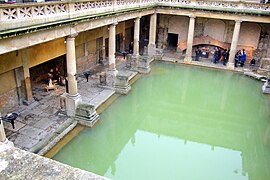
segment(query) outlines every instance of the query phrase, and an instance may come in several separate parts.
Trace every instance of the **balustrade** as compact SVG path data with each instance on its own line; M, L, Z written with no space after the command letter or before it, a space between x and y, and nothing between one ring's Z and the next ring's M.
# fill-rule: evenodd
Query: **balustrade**
M209 9L217 11L234 11L247 12L255 14L261 14L270 15L270 9L269 4L250 3L236 2L216 1L188 0L95 0L97 1L90 0L87 1L80 1L70 2L64 1L41 3L18 4L0 5L0 18L1 26L0 31L23 27L23 26L28 27L30 26L60 21L63 20L72 20L72 18L82 18L86 16L96 16L108 13L116 13L119 11L123 12L125 10L136 9L146 7L160 6L175 7L180 7L196 9ZM15 27L14 23L21 22L16 26L20 27Z

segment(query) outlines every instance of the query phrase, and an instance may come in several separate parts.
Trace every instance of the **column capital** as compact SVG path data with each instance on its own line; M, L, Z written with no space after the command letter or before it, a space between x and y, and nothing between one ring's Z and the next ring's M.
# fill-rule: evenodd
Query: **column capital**
M110 24L110 28L111 26L115 26L119 23L117 22L112 22L114 23Z
M191 18L196 18L196 16L192 14L188 16Z
M77 34L79 33L74 33L69 35L68 34L67 38L74 38L79 35Z
M240 23L244 21L241 20L235 20L235 23Z

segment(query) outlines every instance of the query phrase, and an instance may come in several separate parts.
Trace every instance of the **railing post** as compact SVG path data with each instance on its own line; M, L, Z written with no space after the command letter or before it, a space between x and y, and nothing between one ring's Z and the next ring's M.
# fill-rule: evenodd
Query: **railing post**
M117 4L117 0L112 0L113 2L113 11L115 11L116 5Z
M74 8L75 3L73 2L69 2L67 3L68 7L68 13L73 13L75 10L75 6Z

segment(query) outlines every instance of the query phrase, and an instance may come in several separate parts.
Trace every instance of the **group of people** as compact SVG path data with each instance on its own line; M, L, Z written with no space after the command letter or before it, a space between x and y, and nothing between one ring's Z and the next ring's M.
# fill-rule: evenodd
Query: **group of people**
M62 77L58 67L54 67L56 68L54 69L51 68L48 74L48 84L49 86L53 86L53 84L65 85L65 79L63 76Z
M215 47L214 49L209 52L212 54L212 61L215 65L216 64L219 62L221 62L225 67L229 59L230 53L230 49L224 49L224 50L218 47ZM235 67L242 67L245 65L246 59L246 53L245 49L244 49L237 51L237 53L235 55L235 59L234 57L235 62L235 64L234 62ZM200 56L202 55L202 51L197 47L195 50L195 52L196 58L195 56L195 61L198 61ZM255 59L253 59L250 61L250 65L253 66L255 65Z
M246 54L245 49L241 50L243 51L239 50L238 51L235 55L235 59L234 57L235 63L235 67L239 67L237 66L243 67L245 63L246 59Z
M218 62L222 62L222 63L225 67L227 63L228 62L230 53L230 49L228 49L222 50L221 48L217 47L215 48L211 51L212 56L212 60L214 64L217 64Z

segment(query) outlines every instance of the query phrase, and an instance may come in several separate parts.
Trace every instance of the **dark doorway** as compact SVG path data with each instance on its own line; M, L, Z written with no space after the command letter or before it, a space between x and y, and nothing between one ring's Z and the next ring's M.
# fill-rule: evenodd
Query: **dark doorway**
M178 42L178 34L168 33L168 49L172 50L176 50Z
M106 59L108 57L109 53L109 38L106 38L105 41L105 53Z
M120 47L121 45L121 38L120 34L117 34L116 37L116 50L114 51L119 52L121 51Z
M30 76L32 84L33 85L41 83L47 83L48 79L48 74L50 71L50 69L56 70L54 69L57 67L60 73L60 75L66 77L67 72L66 63L66 55L63 55L51 60L45 62L36 66L32 67L29 69L30 73Z

